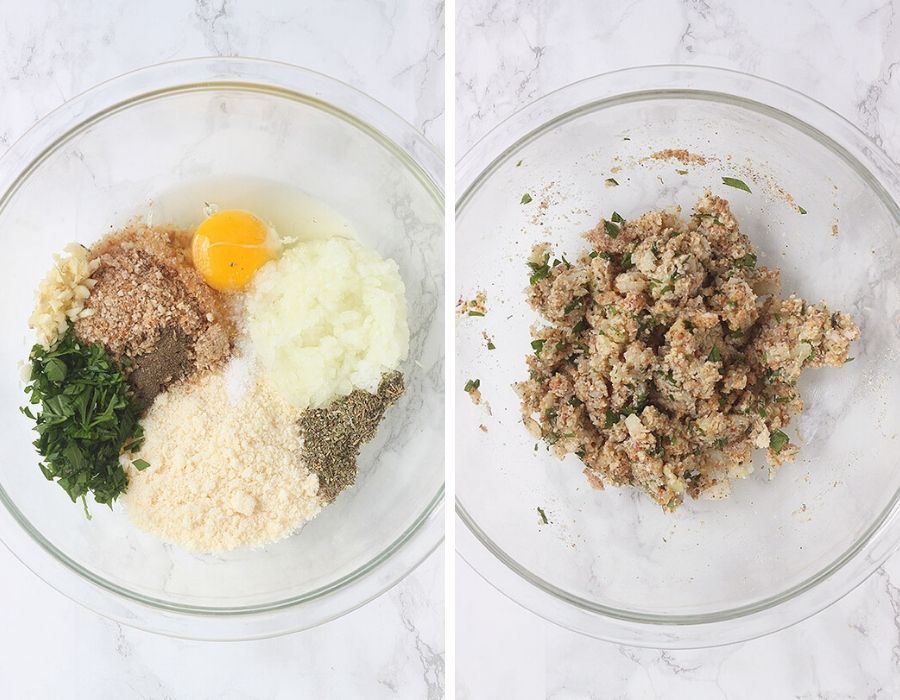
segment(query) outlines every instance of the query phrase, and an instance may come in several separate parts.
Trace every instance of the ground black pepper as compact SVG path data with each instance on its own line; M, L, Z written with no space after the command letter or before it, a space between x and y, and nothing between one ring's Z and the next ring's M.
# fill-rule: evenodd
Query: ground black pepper
M169 326L161 331L158 343L151 351L137 357L132 361L127 378L140 405L148 407L156 396L174 382L180 380L192 370L191 351L194 341L190 338L177 326Z
M331 503L341 491L354 483L357 475L357 459L361 446L373 438L387 408L396 402L404 391L403 375L399 372L391 372L383 376L376 395L359 389L324 408L307 410L300 418L299 425L304 442L303 453L307 466L319 476L319 493L325 504Z

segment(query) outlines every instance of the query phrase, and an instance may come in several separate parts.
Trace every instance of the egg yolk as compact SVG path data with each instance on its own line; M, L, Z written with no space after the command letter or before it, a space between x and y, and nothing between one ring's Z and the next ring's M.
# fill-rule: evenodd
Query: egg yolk
M192 241L192 254L194 266L209 286L220 291L238 290L245 287L260 267L277 256L280 247L279 240L274 231L258 218L248 212L240 210L229 210L215 213L205 219L195 231Z

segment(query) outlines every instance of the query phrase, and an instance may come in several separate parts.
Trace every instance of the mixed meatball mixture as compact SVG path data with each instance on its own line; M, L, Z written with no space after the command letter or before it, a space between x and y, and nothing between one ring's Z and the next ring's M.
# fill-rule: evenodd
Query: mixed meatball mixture
M529 301L547 323L532 328L532 352L528 357L529 379L517 385L525 423L532 434L547 441L559 458L574 452L585 465L584 472L593 487L633 485L644 491L668 512L678 508L687 493L695 499L702 492L721 497L729 494L729 480L750 474L753 449L767 449L770 478L779 465L794 458L798 449L785 431L792 415L804 408L796 384L803 368L844 365L850 344L860 333L850 316L793 296L778 298L779 272L759 266L751 241L741 231L726 201L707 192L686 221L679 210L651 212L628 222L616 213L584 235L593 248L573 261L554 257L549 243L535 245L528 263L530 271Z

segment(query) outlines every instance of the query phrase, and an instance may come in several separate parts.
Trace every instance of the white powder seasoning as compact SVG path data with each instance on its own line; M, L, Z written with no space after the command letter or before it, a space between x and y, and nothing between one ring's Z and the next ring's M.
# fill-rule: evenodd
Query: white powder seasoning
M138 527L191 550L208 552L229 550L244 546L258 546L284 538L321 510L317 476L306 468L300 458L302 443L297 425L298 412L261 382L248 383L238 403L229 401L228 383L223 372L205 376L193 384L176 386L158 397L142 422L147 438L138 456L151 464L141 472L128 465L129 487L122 499L131 520Z

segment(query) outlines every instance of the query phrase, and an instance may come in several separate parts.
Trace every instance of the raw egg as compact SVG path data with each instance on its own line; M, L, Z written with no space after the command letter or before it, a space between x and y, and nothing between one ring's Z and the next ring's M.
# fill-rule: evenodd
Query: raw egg
M194 266L209 286L220 291L240 290L246 286L259 268L269 261L277 257L280 251L280 241L275 231L251 213L241 210L227 210L212 214L197 227L192 240L192 254Z

